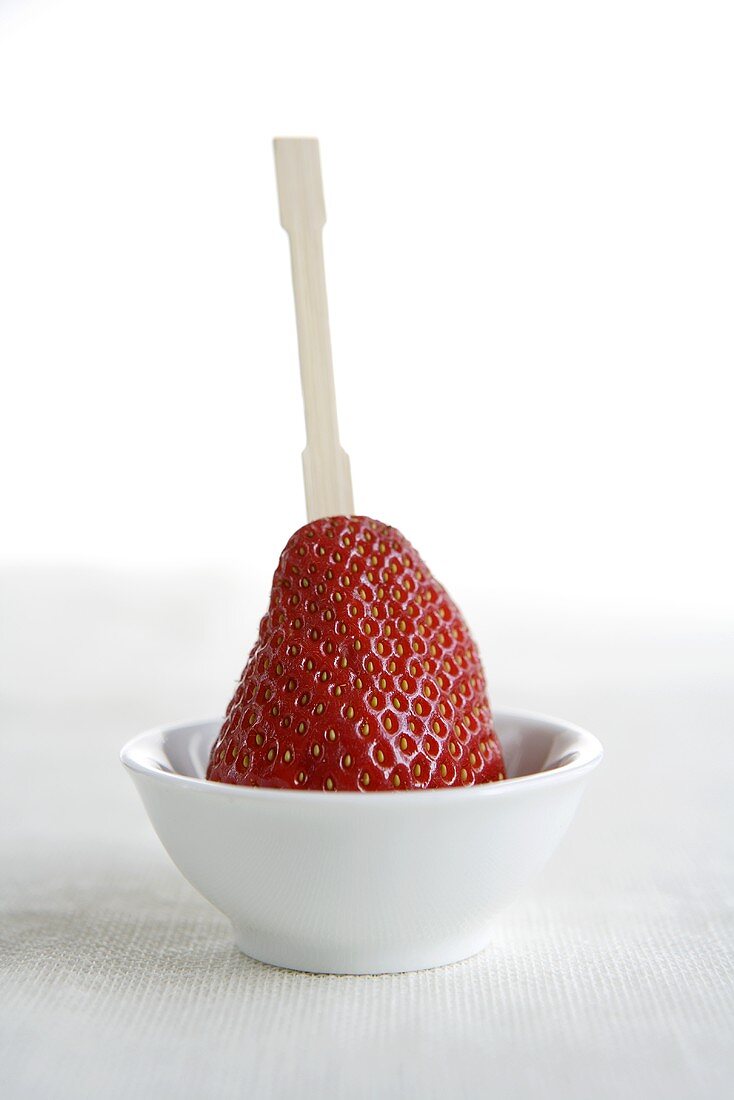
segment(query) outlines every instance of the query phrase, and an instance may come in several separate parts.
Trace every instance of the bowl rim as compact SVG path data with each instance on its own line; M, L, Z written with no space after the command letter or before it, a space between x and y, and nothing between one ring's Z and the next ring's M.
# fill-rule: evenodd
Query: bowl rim
M145 746L152 747L169 734L190 735L204 725L223 722L223 718L209 718L157 726L137 735L125 744L119 754L121 762L129 771L168 785L221 797L246 798L276 802L284 798L291 804L297 799L313 803L320 801L343 804L357 800L361 806L385 800L394 801L441 799L501 797L521 787L546 785L576 778L594 769L602 760L604 753L601 741L581 726L537 712L511 707L497 707L492 709L496 721L504 719L533 722L547 727L549 732L564 732L573 736L575 741L569 752L574 754L571 759L550 770L505 779L499 782L475 784L471 786L389 791L325 791L256 787L218 782L165 770L158 764L141 759L140 750Z

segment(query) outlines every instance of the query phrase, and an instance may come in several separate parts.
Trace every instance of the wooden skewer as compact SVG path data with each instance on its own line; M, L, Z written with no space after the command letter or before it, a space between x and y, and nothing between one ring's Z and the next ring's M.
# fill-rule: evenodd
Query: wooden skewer
M318 141L310 138L275 138L274 146L281 224L289 235L302 389L305 415L307 444L302 456L308 522L331 515L351 515L354 511L349 458L340 445L332 362L322 240L325 215Z

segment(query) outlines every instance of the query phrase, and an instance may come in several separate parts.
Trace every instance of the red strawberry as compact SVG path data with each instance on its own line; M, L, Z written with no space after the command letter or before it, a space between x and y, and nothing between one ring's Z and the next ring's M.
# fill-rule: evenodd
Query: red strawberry
M211 754L207 779L236 784L301 789L367 791L469 785L503 779L504 763L494 728L479 656L460 612L400 532L367 517L339 517L320 519L298 530L285 547L273 579L271 603Z

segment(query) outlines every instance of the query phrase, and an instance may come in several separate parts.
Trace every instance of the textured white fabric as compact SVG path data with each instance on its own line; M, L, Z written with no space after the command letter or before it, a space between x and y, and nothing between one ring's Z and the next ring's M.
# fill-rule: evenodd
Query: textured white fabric
M497 920L490 950L465 963L430 972L377 978L321 978L271 969L244 958L232 946L228 924L182 880L160 847L116 755L122 742L143 727L221 711L254 633L261 604L228 578L29 571L2 574L0 664L2 678L0 1052L0 1093L7 1098L379 1097L642 1098L646 1100L729 1096L732 1092L732 766L734 645L730 631L688 623L605 622L493 608L464 596L497 701L559 714L591 728L608 751L563 848L533 889Z

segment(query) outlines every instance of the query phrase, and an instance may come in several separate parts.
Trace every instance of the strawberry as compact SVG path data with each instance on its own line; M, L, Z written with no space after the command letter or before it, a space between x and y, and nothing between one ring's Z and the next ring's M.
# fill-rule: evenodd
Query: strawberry
M274 576L270 605L210 756L207 779L255 786L334 791L377 791L469 785L503 779L504 761L494 728L479 656L459 610L399 531L369 518L336 516L318 520L299 529L287 543Z

